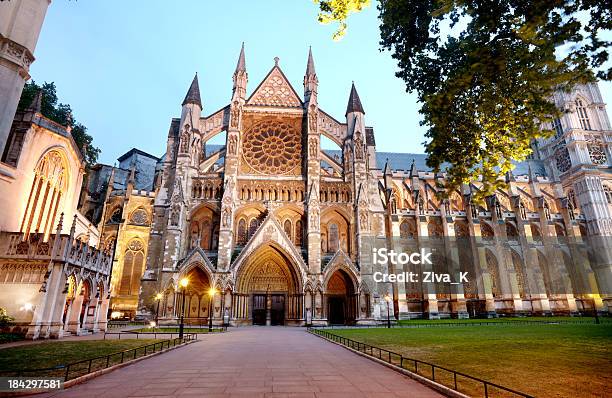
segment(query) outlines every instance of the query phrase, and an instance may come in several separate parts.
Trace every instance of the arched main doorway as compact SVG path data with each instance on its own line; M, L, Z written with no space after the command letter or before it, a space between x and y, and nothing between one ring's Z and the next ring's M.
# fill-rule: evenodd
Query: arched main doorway
M332 274L327 283L326 288L327 314L329 324L350 324L354 323L356 317L357 303L357 298L353 282L347 272L339 268Z
M209 301L210 297L208 293L211 285L210 279L204 270L197 266L187 272L184 277L188 279L188 284L185 290L185 308L184 317L191 323L203 322L208 320ZM180 317L182 313L183 292L183 288L180 286L177 297L177 316Z
M303 319L303 297L301 285L301 279L293 263L283 250L272 244L268 244L260 247L248 257L239 271L237 279L237 292L235 296L233 314L238 322L249 323L257 325L281 325L299 322Z

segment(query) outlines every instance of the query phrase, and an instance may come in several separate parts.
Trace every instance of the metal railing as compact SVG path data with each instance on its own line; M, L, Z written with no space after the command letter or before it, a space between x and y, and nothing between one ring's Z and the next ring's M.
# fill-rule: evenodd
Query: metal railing
M166 340L105 355L47 368L35 369L26 369L7 371L0 371L0 376L15 377L61 377L66 381L117 365L125 362L131 360L144 357L174 346L180 345L193 340L197 340L197 334L185 334L182 339L177 338Z
M337 335L318 328L312 328L308 327L309 332L329 340L343 345L347 347L401 368L407 370L459 392L466 392L467 389L464 384L463 391L459 390L461 378L467 379L480 385L479 391L482 391L485 398L493 397L492 393L496 391L505 393L505 396L511 396L529 398L534 398L531 395L521 392L472 376L448 368L405 356L391 351ZM442 376L441 371L452 377L445 378L451 383L443 383L444 379ZM474 391L469 391L471 396Z
M133 335L137 339L141 338L148 339L152 338L157 339L158 335L164 338L168 338L172 339L175 335L180 336L179 332L174 332L164 331L164 328L160 328L158 331L145 332L129 330L114 332L105 332L103 338L105 341L107 338L107 336L117 336L117 340L121 340L123 335L126 339L134 338ZM226 332L228 327L220 326L213 328L213 332L209 332L207 328L200 328L203 330L201 332L193 331L193 327L188 333L184 331L184 335L190 334L193 335L201 334L218 333Z
M147 326L151 323L150 322L144 321L109 321L106 328L110 329L121 328L131 326Z

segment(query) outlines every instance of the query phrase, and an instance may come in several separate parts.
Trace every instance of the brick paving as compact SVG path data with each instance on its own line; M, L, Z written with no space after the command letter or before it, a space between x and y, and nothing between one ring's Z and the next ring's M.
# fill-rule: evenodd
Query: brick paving
M212 335L200 335L201 341L120 369L59 392L37 395L37 397L110 397L114 398L131 397L174 397L179 396L218 397L256 397L274 398L278 397L315 398L402 397L433 398L441 395L419 383L394 371L308 333L302 328L276 327L248 327L231 329L228 333Z

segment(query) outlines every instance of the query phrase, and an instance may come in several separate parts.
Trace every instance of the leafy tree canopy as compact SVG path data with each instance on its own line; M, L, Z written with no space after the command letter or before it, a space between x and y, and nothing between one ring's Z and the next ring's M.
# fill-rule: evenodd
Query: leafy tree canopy
M18 107L19 110L23 110L31 104L37 92L42 91L41 114L46 117L62 125L72 127L71 132L72 136L80 150L88 166L94 165L97 161L100 149L92 145L93 137L88 134L86 126L74 120L72 116L72 110L69 104L58 103L55 84L46 82L40 86L33 80L25 84Z
M483 188L475 198L480 200L503 184L501 177L512 168L511 160L522 161L531 153L530 144L534 138L551 136L552 132L544 127L560 114L550 99L556 90L569 90L576 84L593 81L597 78L608 80L612 79L612 68L606 69L610 42L602 39L602 32L612 30L612 8L609 0L378 0L382 49L391 51L399 66L397 76L405 81L407 90L416 92L421 103L422 125L426 126L428 165L438 171L447 162L447 185L451 190L482 177ZM336 21L340 23L339 36L345 33L347 16L369 4L368 0L317 0L321 12L319 18L323 22Z

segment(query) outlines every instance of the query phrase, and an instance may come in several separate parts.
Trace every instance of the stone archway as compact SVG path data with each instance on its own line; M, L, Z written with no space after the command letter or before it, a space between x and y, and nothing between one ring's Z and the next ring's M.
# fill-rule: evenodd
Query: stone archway
M357 298L356 289L352 280L348 273L342 269L337 269L329 278L325 287L326 309L329 324L353 324L357 316Z
M237 278L233 314L237 323L241 323L261 325L274 325L301 324L303 320L303 306L302 279L296 266L285 252L273 244L266 244L261 246L247 257L237 273Z
M194 266L181 277L188 279L188 284L184 292L182 287L179 287L176 300L177 304L177 317L180 317L183 312L182 304L183 300L182 294L185 294L184 304L185 303L184 316L188 323L205 323L208 321L210 301L209 291L212 285L209 276L203 269L198 266Z

